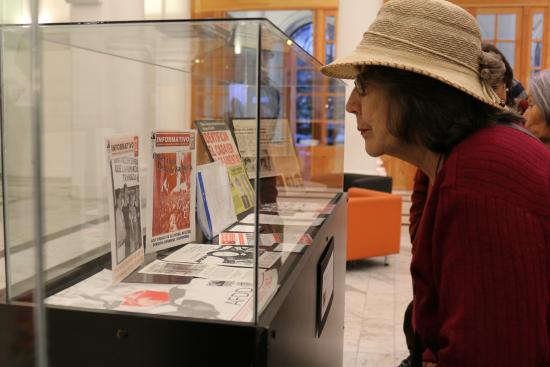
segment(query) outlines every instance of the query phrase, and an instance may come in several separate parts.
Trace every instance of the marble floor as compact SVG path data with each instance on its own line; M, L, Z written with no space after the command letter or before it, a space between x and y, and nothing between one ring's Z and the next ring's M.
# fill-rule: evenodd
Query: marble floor
M396 367L408 354L406 343L402 327L404 311L412 298L412 287L409 269L411 258L411 245L408 230L408 218L406 214L411 204L404 200L403 207L403 222L401 234L401 253L389 257L389 266L384 266L384 258L374 258L351 262L347 264L346 282L344 350L344 367L366 366L373 367Z

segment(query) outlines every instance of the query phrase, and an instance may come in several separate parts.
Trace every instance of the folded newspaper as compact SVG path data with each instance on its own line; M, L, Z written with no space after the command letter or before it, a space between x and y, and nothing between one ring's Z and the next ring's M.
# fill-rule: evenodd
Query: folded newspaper
M156 274L178 276L183 276L203 278L213 280L218 280L240 282L247 282L252 283L254 274L253 269L202 264L194 264L167 262L160 260L155 260L139 271L139 273L150 274Z
M172 262L221 265L241 267L254 267L254 247L234 246L221 245L221 246L205 244L195 244L191 243L186 245L163 259L165 261ZM259 255L258 266L261 268L271 268L279 260L281 256L280 252L270 252L263 249L259 249Z
M77 307L92 309L122 311L196 318L249 322L253 321L254 287L251 283L215 281L204 279L194 279L188 284L158 284L136 283L120 283L113 286L111 270L103 270L91 277L46 299L45 302L50 305ZM278 286L277 271L271 270L264 273L260 273L258 298L259 312L263 310L275 293Z

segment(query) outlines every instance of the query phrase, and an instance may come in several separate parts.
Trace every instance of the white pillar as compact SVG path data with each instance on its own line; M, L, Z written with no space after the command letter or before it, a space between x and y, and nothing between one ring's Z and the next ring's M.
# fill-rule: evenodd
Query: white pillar
M337 39L337 58L348 54L358 45L362 38L362 36L374 19L383 3L383 0L340 0L339 3ZM368 156L365 150L364 141L356 127L356 120L354 115L346 113L345 123L346 125L345 136L344 171L348 173L371 174L378 174L377 169L377 159ZM353 83L348 83L346 90L346 101L353 87Z
M147 94L146 87L149 69L141 64L72 47L71 51L72 89L72 119L70 128L71 136L71 193L74 198L105 198L106 167L104 155L104 137L114 134L140 134L147 121ZM83 22L133 20L141 20L145 18L143 1L129 0L66 0L71 6L70 13L72 22ZM77 45L81 43L92 49L106 47L102 32L95 39L88 34L72 34L72 42ZM108 45L115 48L120 47L139 56L144 51L139 44L117 40Z

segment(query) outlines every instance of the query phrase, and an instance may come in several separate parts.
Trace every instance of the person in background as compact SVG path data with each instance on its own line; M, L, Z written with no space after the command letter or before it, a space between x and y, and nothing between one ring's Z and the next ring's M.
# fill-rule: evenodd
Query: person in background
M358 129L364 139L366 152L373 157L387 154L409 162L423 171L433 182L413 241L411 270L414 296L413 318L415 329L412 366L421 366L423 362L434 362L438 367L533 366L550 366L549 308L550 299L550 152L532 136L514 125L522 117L506 109L491 86L490 55L482 51L479 26L475 18L463 9L445 0L393 0L384 4L359 45L351 54L323 67L321 71L328 76L356 80L346 107L347 111L356 115Z
M513 69L502 52L497 47L492 44L486 43L482 43L482 50L488 53L492 53L497 56L504 65L504 72L501 79L499 77L500 73L495 74L495 79L491 84L491 85L499 97L504 100L507 106L522 115L527 107L527 95L521 83L514 78Z
M535 75L531 80L530 85L528 99L529 105L524 115L526 122L525 127L539 139L550 149L550 70L545 70Z

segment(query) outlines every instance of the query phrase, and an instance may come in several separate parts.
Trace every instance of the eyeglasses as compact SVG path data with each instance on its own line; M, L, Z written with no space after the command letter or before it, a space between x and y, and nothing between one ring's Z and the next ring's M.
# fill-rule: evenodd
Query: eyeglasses
M365 96L366 94L366 83L364 79L363 80L362 75L360 72L355 79L354 81L355 87L359 96Z

